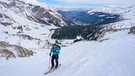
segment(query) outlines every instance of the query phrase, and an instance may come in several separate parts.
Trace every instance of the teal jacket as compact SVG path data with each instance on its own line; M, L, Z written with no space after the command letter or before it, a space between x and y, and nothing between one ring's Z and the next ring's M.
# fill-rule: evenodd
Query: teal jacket
M59 47L56 46L56 48L54 48L53 45L50 51L50 54L54 53L53 54L55 55L60 54L60 50Z

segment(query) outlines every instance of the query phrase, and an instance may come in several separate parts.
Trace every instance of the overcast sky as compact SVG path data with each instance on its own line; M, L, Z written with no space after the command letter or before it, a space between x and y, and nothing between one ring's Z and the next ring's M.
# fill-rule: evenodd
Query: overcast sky
M128 6L126 5L135 5L135 0L37 0L41 2L46 2L44 3L51 6L55 6L70 7L81 7L96 6L111 5Z

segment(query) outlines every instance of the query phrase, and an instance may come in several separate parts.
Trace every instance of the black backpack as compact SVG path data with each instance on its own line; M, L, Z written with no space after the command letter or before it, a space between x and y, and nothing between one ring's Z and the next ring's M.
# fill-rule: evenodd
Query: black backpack
M61 47L58 45L56 45L59 49L60 51Z

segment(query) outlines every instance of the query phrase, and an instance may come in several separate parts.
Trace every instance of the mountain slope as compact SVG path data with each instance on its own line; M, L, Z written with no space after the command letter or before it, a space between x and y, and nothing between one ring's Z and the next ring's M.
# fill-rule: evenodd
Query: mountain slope
M25 25L25 22L23 22L19 20L15 17L18 16L19 18L23 18L26 19L30 21L34 21L35 22L44 24L49 25L53 24L57 26L62 26L66 25L66 24L63 19L61 15L60 15L56 12L47 6L42 4L38 2L36 4L36 1L33 3L34 2L29 0L25 2L25 0L6 0L4 1L0 1L0 6L2 11L1 12L0 11L1 15L5 15L7 17L3 20L9 19L14 22L16 23L20 23L21 26L24 23ZM3 16L0 17L3 18ZM13 14L14 12L14 16ZM5 11L7 12L4 12Z
M50 29L59 28L55 26L65 26L66 24L63 20L61 15L60 15L56 12L50 8L46 5L40 3L35 0L34 2L31 0L0 0L0 32L1 36L0 41L3 41L11 44L20 45L24 47L33 48L41 47L45 47L45 48L49 45L45 43L51 42L50 41L51 34L54 32ZM26 43L30 46L25 46L25 44Z
M52 73L47 75L48 76L57 76L55 75L64 76L90 76L88 75L97 76L134 76L135 74L134 72L135 68L135 50L134 52L135 43L134 41L135 35L128 34L129 31L128 30L126 31L121 31L113 33L114 32L106 33L106 36L103 38L108 38L110 39L102 42L88 41L82 41L74 44L67 47L62 47L61 52L59 59L61 59L59 61L62 65L62 66ZM0 64L1 68L0 70L2 74L0 75L3 76L9 76L9 74L13 76L37 76L44 76L43 73L48 70L49 62L49 55L46 53L49 53L50 49L38 49L34 51L38 51L36 55L32 57L28 58L20 59L11 59L8 61L4 61L6 60L2 59ZM12 68L12 72L11 70ZM26 70L27 68L27 72Z
M56 12L51 9L47 6L43 5L40 3L26 2L26 3L22 0L0 0L0 33L1 37L0 38L0 42L4 42L8 44L24 47L22 48L28 48L26 49L32 50L36 48L49 48L47 47L51 44L50 40L51 38L50 38L52 31L49 29L56 28L55 22L62 26L63 25L64 27L64 24L62 20L60 15ZM13 45L13 47L9 46L5 47L5 45L3 48L3 44L0 44L0 52L4 49L8 49L10 52L15 51L14 53L17 51ZM50 15L51 17L46 17L46 14L47 12L47 16ZM44 23L42 22L46 22L46 24ZM14 54L16 55L18 55L19 54ZM51 40L51 41L55 41L53 40ZM49 20L50 22L47 21ZM56 22L55 20L56 18ZM15 56L17 57L19 56ZM41 17L43 18L40 18Z
M92 14L95 12L103 12L115 14L119 14L122 18L124 20L118 21L120 22L110 23L109 27L112 26L114 28L118 28L116 29L123 28L130 28L130 27L135 25L135 20L134 22L135 17L134 19L135 13L135 5L127 7L110 6L105 6L101 7L91 10L87 13ZM108 25L109 24L105 25L108 26Z
M81 10L83 11L79 10L81 11L58 11L58 13L59 13L71 23L68 25L82 25L80 26L85 25L101 25L111 23L113 23L121 20L121 18L119 14L115 14L104 12L101 11L101 12L96 11L91 14L87 13L89 11L85 11Z
M135 26L134 18L135 14L135 10L133 6L132 7L128 7L124 9L120 9L118 8L116 9L118 14L120 11L122 16L125 20L119 22L103 25L105 29L109 29L111 31L106 32L103 37L98 40L100 41L82 41L75 43L71 45L68 43L72 43L72 40L64 40L67 41L68 46L66 47L62 47L59 59L59 61L62 65L62 66L52 73L47 75L50 76L57 76L55 75L62 76L135 76L135 71L134 73L135 67L135 50L134 52L135 43L134 38L135 40L135 35L133 34L128 34L132 26ZM7 10L6 5L4 6L0 5L0 9L2 9L0 16L2 23L1 21L0 28L0 35L1 33L0 41L4 41L9 43L11 44L15 44L20 45L26 48L31 49L37 53L33 56L28 58L15 58L17 59L12 58L8 60L4 60L6 59L0 57L1 61L0 66L0 75L3 76L10 76L8 75L15 76L44 76L43 74L48 68L50 64L49 61L49 55L50 49L46 49L56 40L51 39L51 34L52 36L53 31L50 30L58 27L53 26L49 26L41 25L41 23L38 23L32 20L26 19L25 18L24 14L20 14L20 12L16 14L15 13L14 11ZM120 29L117 31L115 31L111 29ZM5 3L11 0L4 0ZM111 13L116 13L112 11Z
M135 42L133 42L135 35L127 35L128 31L123 31L114 33L109 33L103 38L109 38L109 40L100 43L98 42L79 42L63 50L62 49L61 58L62 56L61 63L64 65L54 73L49 75L50 76L58 75L61 76L90 76L88 75L97 76L126 76L131 75L129 76L134 76L135 74L133 71L135 67L134 68L135 60L134 58L135 52L134 50ZM121 38L122 37L124 38Z

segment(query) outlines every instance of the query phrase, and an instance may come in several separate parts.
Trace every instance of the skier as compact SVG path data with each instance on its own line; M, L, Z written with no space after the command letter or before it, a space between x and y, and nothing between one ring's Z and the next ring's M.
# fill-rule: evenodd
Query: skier
M49 53L50 57L52 53L51 62L51 69L54 68L54 59L56 63L55 68L56 70L58 66L58 61L60 52L60 48L55 44L53 44L52 49L51 47L50 54Z

